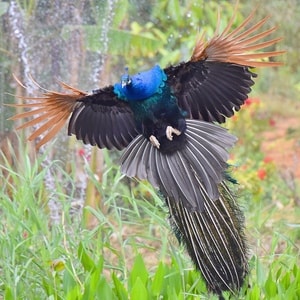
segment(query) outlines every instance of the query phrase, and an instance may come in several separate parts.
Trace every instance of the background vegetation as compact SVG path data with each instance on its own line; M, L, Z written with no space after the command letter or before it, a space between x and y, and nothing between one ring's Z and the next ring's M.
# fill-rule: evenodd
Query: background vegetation
M0 148L0 299L215 299L207 294L205 287L183 249L170 232L163 202L146 182L129 181L122 176L116 163L120 154L91 148L66 137L64 133L36 154L33 145L24 141L23 137L29 134L25 131L15 133L13 123L6 119L16 112L2 104L19 102L13 95L32 95L38 92L31 78L47 89L59 89L56 80L60 79L83 90L90 90L116 81L127 65L131 73L146 69L157 62L163 66L188 59L200 29L210 37L215 29L217 10L222 10L222 26L226 24L233 11L235 1L132 1L105 1L95 0L75 1L22 0L18 1L0 1ZM285 38L278 48L288 50L283 59L285 67L261 70L253 93L240 112L225 125L240 138L231 155L232 173L240 181L236 191L245 212L247 232L250 248L251 272L249 276L250 289L241 291L238 299L300 299L299 238L300 173L299 94L300 79L299 62L300 4L298 0L256 1L240 1L237 24L259 3L256 19L272 13L268 26L280 25L276 34ZM13 73L28 87L27 91L19 87L13 79Z

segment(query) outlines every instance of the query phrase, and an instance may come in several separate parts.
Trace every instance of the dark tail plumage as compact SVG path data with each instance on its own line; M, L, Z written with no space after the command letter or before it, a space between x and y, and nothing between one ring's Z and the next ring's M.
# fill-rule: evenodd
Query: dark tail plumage
M185 244L186 248L196 267L200 270L209 290L217 294L221 295L222 291L229 290L233 293L241 288L248 270L247 251L243 229L243 215L225 183L223 182L219 185L220 193L220 198L212 201L209 197L205 197L203 211L189 211L181 202L167 197L166 201L169 208L171 224L180 242Z
M195 120L186 120L187 126L185 133L185 142L181 149L169 154L162 153L141 135L135 138L126 149L121 158L121 169L128 176L147 180L161 191L165 198L170 212L170 220L176 235L182 243L186 245L188 252L196 266L201 272L207 284L209 290L221 296L222 292L227 290L234 292L241 288L248 269L247 259L246 255L247 251L243 230L243 215L226 184L226 172L228 156L227 149L233 145L236 139L223 128L213 124Z

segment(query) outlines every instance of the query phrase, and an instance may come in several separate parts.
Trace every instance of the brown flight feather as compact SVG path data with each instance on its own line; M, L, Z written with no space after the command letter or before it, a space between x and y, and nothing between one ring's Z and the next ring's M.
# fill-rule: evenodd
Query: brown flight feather
M30 97L16 96L21 99L31 101L31 103L17 104L9 104L9 106L26 108L32 110L17 114L10 118L10 120L22 119L34 116L32 120L26 122L16 129L21 129L33 126L39 126L27 139L31 141L41 136L40 140L35 147L38 149L54 137L64 125L74 110L77 104L76 100L87 95L88 94L70 86L62 82L59 82L62 87L68 91L68 93L62 93L43 89L44 91L43 96L39 97ZM21 86L24 85L17 79L16 79ZM40 86L35 82L33 83L40 88Z
M200 60L215 61L231 63L253 67L278 66L283 64L281 62L267 61L259 60L281 55L286 51L272 51L264 52L263 49L273 45L283 39L281 38L277 38L262 42L256 43L258 41L264 38L269 37L271 33L275 31L278 28L275 26L263 32L257 34L251 35L256 32L266 23L270 16L265 17L260 21L246 29L246 28L253 19L255 12L255 10L236 28L230 32L237 12L237 5L234 12L228 24L221 34L219 32L220 14L218 14L217 28L212 39L208 43L204 39L204 33L202 34L195 47L191 59L191 61L195 62ZM250 53L255 50L263 50L258 53Z

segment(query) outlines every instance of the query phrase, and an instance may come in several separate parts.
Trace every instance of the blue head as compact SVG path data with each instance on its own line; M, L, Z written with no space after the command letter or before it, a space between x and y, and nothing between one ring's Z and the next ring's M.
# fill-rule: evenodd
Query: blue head
M137 101L146 99L150 97L156 93L161 93L161 88L165 86L165 82L167 77L163 70L157 65L151 69L147 71L140 72L135 75L129 76L128 72L128 68L125 68L125 73L121 77L121 82L114 85L114 93L121 99L127 101Z

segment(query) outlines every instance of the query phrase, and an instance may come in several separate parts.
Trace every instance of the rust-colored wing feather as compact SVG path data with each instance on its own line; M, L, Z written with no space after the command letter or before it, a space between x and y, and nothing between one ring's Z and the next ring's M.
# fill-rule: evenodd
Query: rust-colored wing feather
M253 51L261 50L277 43L283 39L281 38L277 38L262 42L256 42L270 36L270 34L276 31L277 27L275 26L263 32L254 34L256 32L261 29L270 17L267 16L255 24L247 28L253 19L256 11L254 10L239 26L230 32L236 15L236 10L223 32L219 33L220 14L218 14L218 23L217 28L213 37L209 42L205 42L203 34L196 44L191 59L192 63L201 60L224 62L237 64L251 67L278 66L282 64L281 62L269 61L269 58L281 55L286 51L265 51L257 53L250 53ZM261 59L267 59L266 61L262 61Z
M171 66L165 69L168 78L168 82L177 97L179 106L186 112L188 118L204 120L203 121L224 123L227 117L231 117L235 111L239 110L251 91L251 87L254 83L253 79L257 75L251 71L251 67L269 67L278 66L283 63L275 61L270 61L269 58L283 54L285 51L264 51L265 48L272 46L279 42L282 38L269 38L270 35L276 31L276 26L261 32L258 32L270 17L265 17L260 21L251 26L250 24L254 17L255 10L235 29L231 29L236 15L237 5L235 12L224 30L219 34L220 17L218 14L218 21L217 28L212 39L206 43L203 34L197 42L191 57L190 61L175 66Z
M41 97L26 97L20 96L20 98L26 101L30 101L30 103L18 104L11 104L8 106L19 107L31 110L17 114L10 118L10 120L29 118L34 117L31 120L26 122L16 129L21 129L29 127L34 127L35 129L33 133L27 139L31 141L41 136L41 138L35 147L39 148L53 138L61 129L65 124L78 103L77 100L87 95L86 93L70 86L60 81L61 86L66 89L69 93L62 93L46 90Z

